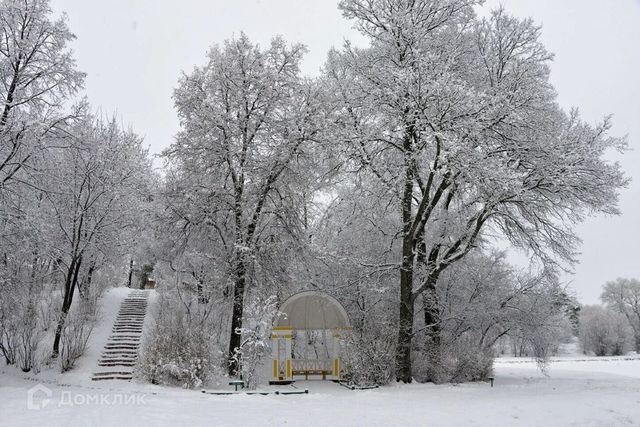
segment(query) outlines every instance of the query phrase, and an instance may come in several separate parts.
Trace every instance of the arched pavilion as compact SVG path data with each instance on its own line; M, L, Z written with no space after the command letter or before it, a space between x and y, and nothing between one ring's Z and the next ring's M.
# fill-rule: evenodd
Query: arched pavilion
M275 384L289 383L302 376L306 379L319 377L325 380L341 380L344 374L341 364L341 340L351 329L349 318L344 308L336 299L325 293L317 291L304 291L290 297L282 304L279 315L274 323L272 334L272 371L270 383ZM292 340L296 331L330 331L332 340L331 357L327 359L308 359L292 358Z

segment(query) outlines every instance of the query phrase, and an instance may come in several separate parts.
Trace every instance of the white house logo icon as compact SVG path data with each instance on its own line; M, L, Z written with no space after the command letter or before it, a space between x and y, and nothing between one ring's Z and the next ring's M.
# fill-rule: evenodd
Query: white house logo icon
M42 384L38 384L27 391L27 408L30 410L39 410L44 408L48 405L53 394L51 390Z

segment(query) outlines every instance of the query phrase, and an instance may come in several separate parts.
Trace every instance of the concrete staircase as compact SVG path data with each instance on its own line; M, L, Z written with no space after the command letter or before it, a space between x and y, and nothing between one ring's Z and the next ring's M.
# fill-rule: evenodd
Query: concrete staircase
M137 362L147 305L148 291L134 290L123 300L113 326L112 333L108 339L97 365L103 369L93 374L92 380L131 380L133 376L133 371Z

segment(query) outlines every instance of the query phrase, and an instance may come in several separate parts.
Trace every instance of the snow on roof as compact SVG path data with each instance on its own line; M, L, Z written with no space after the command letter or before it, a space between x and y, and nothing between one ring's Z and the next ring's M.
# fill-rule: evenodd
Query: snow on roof
M280 309L281 314L276 321L274 326L286 327L290 327L294 329L329 329L346 328L350 327L349 319L345 310L339 302L334 298L324 293L316 291L305 291L294 295L285 301Z

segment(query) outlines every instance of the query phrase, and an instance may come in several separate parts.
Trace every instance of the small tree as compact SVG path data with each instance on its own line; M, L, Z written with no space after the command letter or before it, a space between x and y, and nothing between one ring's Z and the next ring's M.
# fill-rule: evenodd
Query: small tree
M627 320L633 331L634 343L634 348L636 352L640 353L640 281L636 279L631 279L619 278L614 281L607 282L604 286L601 296L601 300L611 309L623 315Z
M592 305L590 306L585 306L581 309L579 321L579 335L580 343L585 354L593 353L597 356L614 355L622 355L628 350L631 336L631 332L627 322L623 315L598 305Z

